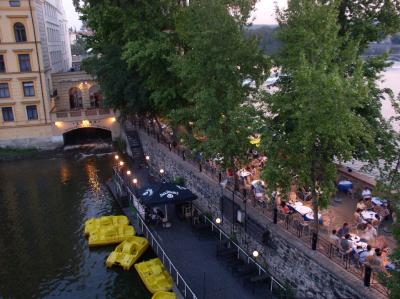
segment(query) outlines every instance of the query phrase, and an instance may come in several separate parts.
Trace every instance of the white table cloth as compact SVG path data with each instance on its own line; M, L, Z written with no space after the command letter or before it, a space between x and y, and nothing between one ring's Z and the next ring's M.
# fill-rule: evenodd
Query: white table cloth
M244 178L251 175L251 172L250 172L246 170L240 170L238 173L239 176Z
M371 211L365 211L361 212L361 215L364 220L373 220L377 219L376 216L377 214L375 212Z

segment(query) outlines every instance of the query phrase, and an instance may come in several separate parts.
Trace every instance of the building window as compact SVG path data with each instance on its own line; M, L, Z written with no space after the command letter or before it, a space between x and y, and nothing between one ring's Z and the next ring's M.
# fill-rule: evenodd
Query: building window
M14 28L15 38L16 42L26 42L27 40L26 34L25 27L23 24L18 22L14 24Z
M23 72L30 72L31 70L30 58L29 54L18 54L19 63L20 67L20 71Z
M4 73L6 71L5 68L4 56L2 55L0 55L0 73Z
M0 98L9 98L10 96L9 90L8 83L0 83Z
M31 81L29 82L23 82L23 86L24 96L27 97L31 97L35 96L34 84L35 83Z
M76 87L74 87L69 90L70 109L76 109L81 108L83 107L82 100L82 93L80 89Z
M31 106L26 106L28 120L36 120L38 119L37 106L35 105L29 105Z
M98 86L96 84L89 89L90 103L92 108L97 107L102 107L103 105L103 97L101 92Z
M10 0L9 3L10 7L20 7L21 5L20 0Z
M12 107L3 107L2 110L2 114L4 122L14 121L14 117Z

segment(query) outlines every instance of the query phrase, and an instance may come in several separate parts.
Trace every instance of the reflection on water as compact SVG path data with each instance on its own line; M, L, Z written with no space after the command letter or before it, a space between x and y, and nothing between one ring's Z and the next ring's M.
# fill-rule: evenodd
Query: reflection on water
M91 217L107 214L116 214L120 213L104 184L105 180L111 175L111 158L94 159L79 161L62 159L23 161L0 164L0 297L9 298L41 298L46 297L69 298L150 298L135 271L125 272L120 269L106 269L104 261L113 247L89 250L83 231L84 221Z

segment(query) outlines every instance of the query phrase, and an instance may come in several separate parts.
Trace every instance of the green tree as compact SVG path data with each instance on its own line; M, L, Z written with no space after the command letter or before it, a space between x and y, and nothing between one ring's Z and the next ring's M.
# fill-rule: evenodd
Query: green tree
M274 94L266 94L265 99L271 116L266 134L272 139L265 139L265 148L269 159L264 174L271 188L279 187L287 191L294 182L305 187L311 186L314 220L313 249L316 249L318 233L318 212L321 207L327 206L332 195L335 191L336 168L335 159L339 161L347 161L354 157L360 157L366 160L376 160L376 153L385 149L383 145L374 141L380 138L376 135L388 127L381 115L379 105L374 105L372 111L379 121L370 122L363 114L355 112L366 108L374 91L373 87L364 76L364 63L359 57L359 44L349 36L339 34L341 29L337 22L339 1L290 0L287 10L280 12L278 19L280 27L279 38L284 43L278 59L283 73L287 74L287 79L280 84L280 90Z
M350 35L351 39L359 41L359 55L367 48L369 43L385 39L386 37L399 31L400 27L400 0L364 0L360 1L348 0L341 0L339 4L339 11L338 20L340 27L340 34L343 36Z
M87 47L86 38L83 36L79 35L76 40L75 43L71 45L71 51L72 55L85 55L86 53Z
M178 47L173 29L175 15L182 7L178 1L171 0L159 1L151 1L139 0L135 1L121 0L87 0L85 1L77 1L76 5L81 13L85 22L96 33L89 41L89 47L93 48L94 56L84 64L84 68L99 78L101 85L107 96L107 100L110 106L132 115L136 113L153 117L161 114L165 115L176 106L184 106L180 92L180 84L177 78L171 70L170 56L176 54Z
M185 96L189 104L183 109L176 109L173 115L176 123L186 125L189 134L185 136L185 141L203 153L206 159L218 153L224 157L223 165L235 169L241 159L245 159L250 145L248 137L254 132L254 125L253 116L257 114L254 108L250 105L246 105L247 98L253 91L249 84L244 84L245 80L253 81L255 85L261 82L265 71L269 69L267 61L259 49L257 40L250 38L246 38L244 34L244 27L248 8L252 6L252 1L197 0L191 2L190 6L177 18L176 29L177 36L185 47L184 54L176 56L173 66L184 86ZM234 3L236 15L231 13L226 5ZM241 2L238 7L236 2Z

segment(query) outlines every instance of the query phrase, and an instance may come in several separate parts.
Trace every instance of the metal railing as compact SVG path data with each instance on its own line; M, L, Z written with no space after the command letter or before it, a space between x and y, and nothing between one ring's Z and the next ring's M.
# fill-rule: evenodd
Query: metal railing
M211 231L218 230L219 240L222 241L222 237L229 241L230 246L236 247L238 260L241 257L243 257L246 259L247 264L253 263L257 267L258 271L258 275L267 275L270 280L269 291L273 292L275 285L279 289L279 293L284 295L285 298L287 294L287 289L280 283L261 265L242 248L234 241L217 225L211 220L207 216L203 215L203 220L207 223L211 225Z
M114 174L117 179L120 186L125 186L128 195L131 203L137 211L137 218L142 232L150 243L152 248L156 252L157 256L161 259L164 265L168 270L172 277L177 287L185 298L194 299L198 298L182 276L177 268L173 263L164 250L150 229L145 222L142 215L144 215L144 206L141 205L130 185L125 182L124 178L120 174L117 167L113 167Z
M108 108L80 108L82 109L70 110L64 110L58 111L54 108L50 113L56 117L57 119L62 118L69 118L87 116L107 115L112 114L110 109Z
M197 159L195 154L188 149L177 146L171 146L171 142L167 141L155 128L145 125L144 122L137 122L136 125L149 136L155 138L157 142L163 145L178 156L183 160L191 164L199 169L199 171L209 176L210 178L219 183L226 178L226 174L218 168L214 168L200 159ZM354 263L350 263L349 257L344 258L339 254L335 254L340 251L337 246L331 244L329 240L319 235L318 238L318 242L317 251L323 254L330 259L358 278L363 280L364 267ZM311 249L312 241L312 230L309 226L309 234L304 234L300 228L291 221L290 217L278 220L278 225L282 226L288 231L308 245ZM254 205L249 214L248 218L251 218L251 213L256 213L272 220L273 218L273 207L268 205L258 205L254 199ZM372 277L371 286L386 296L389 292L385 286L378 282L377 275ZM234 191L228 187L223 190L225 196L226 192L234 193L234 202L241 205L244 199L243 195L239 192ZM257 206L257 210L253 208ZM247 199L250 199L248 195Z

